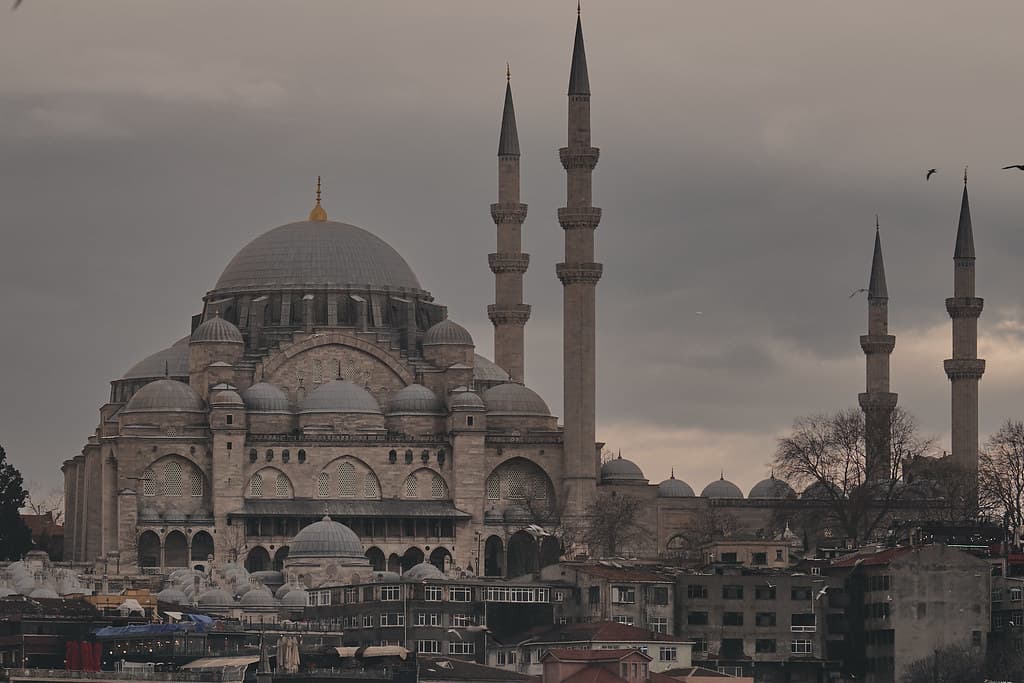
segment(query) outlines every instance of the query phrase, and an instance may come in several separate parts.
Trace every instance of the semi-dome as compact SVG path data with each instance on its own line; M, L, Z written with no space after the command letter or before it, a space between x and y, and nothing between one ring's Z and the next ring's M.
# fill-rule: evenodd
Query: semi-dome
M748 495L748 499L783 499L795 497L795 492L786 482L775 478L773 474L767 479L761 481L754 485Z
M537 393L521 384L505 383L490 388L483 392L482 397L489 413L500 415L504 414L550 416L550 411L546 403Z
M234 603L232 596L224 590L219 588L213 588L204 592L198 597L197 601L198 607L213 608L222 608L231 607Z
M273 594L267 589L263 587L259 587L251 590L244 594L240 601L240 605L244 608L268 608L276 606Z
M205 404L200 396L186 383L171 379L165 378L148 383L133 394L123 412L205 412Z
M505 370L489 359L479 354L474 354L475 360L473 374L474 380L484 382L497 382L504 383L510 381L510 375Z
M347 380L332 380L321 385L307 395L300 405L300 413L348 413L381 414L380 407L376 400L365 388Z
M445 319L435 324L426 331L422 342L424 346L437 345L454 345L473 346L474 342L469 332L462 326L449 319Z
M723 476L719 479L708 484L701 493L701 497L707 498L732 499L743 499L742 491L734 484L727 480Z
M622 458L621 454L616 458L614 458L604 463L601 468L601 481L606 483L627 481L634 482L646 482L647 480L642 471L635 463L630 460Z
M421 289L419 281L403 257L384 241L367 231L352 225L331 221L300 221L275 228L251 241L237 253L224 270L215 286L214 291L306 290L310 288L342 288L350 285L361 288Z
M288 397L283 390L276 386L267 382L259 382L242 391L241 396L249 412L266 413L290 412L290 403Z
M217 391L210 396L210 404L214 406L244 407L244 402L239 393L232 389L223 389Z
M388 412L392 414L413 413L424 413L435 414L444 412L444 405L432 390L420 384L411 384L396 392L389 401Z
M445 578L443 572L434 565L426 561L413 566L402 575L402 578L409 581L421 581L429 579L441 579Z
M170 587L164 589L157 593L157 599L160 601L176 605L186 605L190 603L189 599L182 590L174 587Z
M244 340L240 331L235 325L219 316L215 316L199 324L191 336L191 343L230 343L243 344Z
M312 524L304 528L294 537L289 545L289 558L313 557L344 557L364 559L364 553L361 541L352 529L325 516L321 521Z
M281 600L281 606L287 608L291 608L295 609L300 608L305 608L308 604L308 597L306 589L296 588L287 593Z
M134 365L123 375L121 379L140 379L169 377L187 377L189 373L189 345L190 337L186 336L180 339L171 346L148 356Z
M685 482L675 478L673 472L669 478L661 482L658 486L658 497L667 498L672 498L695 497L693 489Z
M470 410L486 409L484 402L479 395L474 392L466 390L457 392L452 395L449 400L449 408L453 410L457 409Z

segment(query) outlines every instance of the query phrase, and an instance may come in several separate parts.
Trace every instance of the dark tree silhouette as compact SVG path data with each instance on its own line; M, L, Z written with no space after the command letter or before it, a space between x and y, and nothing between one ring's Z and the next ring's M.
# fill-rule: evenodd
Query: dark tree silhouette
M5 450L0 446L0 560L18 560L31 548L32 543L30 531L20 516L20 509L25 505L27 494L23 484L23 478L17 468L7 461Z
M984 512L1004 518L1009 526L1014 528L1024 525L1024 422L1007 420L987 441L979 456L979 478L978 487L979 505Z
M902 683L984 683L986 676L984 659L980 652L964 646L957 645L938 649L933 654L913 662L907 667L901 679Z
M606 558L622 555L625 549L637 549L645 545L650 532L638 522L642 504L637 497L612 493L601 495L586 508L586 520L582 534L583 539L589 547L592 555L599 553Z

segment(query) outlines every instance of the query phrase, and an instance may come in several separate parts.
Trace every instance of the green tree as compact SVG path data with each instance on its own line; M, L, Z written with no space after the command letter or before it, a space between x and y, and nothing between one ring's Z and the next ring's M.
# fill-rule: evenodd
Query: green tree
M20 509L26 504L27 492L23 485L23 477L16 467L7 461L5 450L0 445L0 560L18 560L32 547L31 533L20 516Z

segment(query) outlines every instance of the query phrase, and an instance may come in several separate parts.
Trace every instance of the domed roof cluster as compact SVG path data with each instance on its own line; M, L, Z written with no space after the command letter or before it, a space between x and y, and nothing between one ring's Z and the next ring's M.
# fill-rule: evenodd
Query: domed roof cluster
M215 316L199 324L191 336L191 343L225 343L244 344L243 335L235 325L219 316Z
M243 608L272 608L276 606L274 595L269 590L262 586L258 586L248 591L241 597L240 604Z
M389 414L439 414L445 411L444 404L432 390L420 384L411 384L396 392L390 399L388 410Z
M363 288L420 289L420 283L408 264L396 250L379 238L367 231L352 225L327 220L295 222L275 228L256 238L240 250L228 264L214 287L214 291L253 291L273 289L341 288L351 286Z
M504 415L531 415L549 417L550 411L546 403L537 393L521 384L506 383L494 386L484 391L482 397L489 414Z
M630 460L622 458L621 452L618 457L607 461L601 466L601 481L604 483L646 483L648 480L643 474L642 470L636 464Z
M290 403L288 397L282 389L268 382L259 382L242 391L241 395L246 407L250 412L263 413L271 413L290 412Z
M299 408L300 413L348 413L381 414L381 409L375 398L363 387L346 380L333 380L324 383L312 391L301 401Z
M342 557L364 559L364 553L361 541L352 529L325 516L322 520L305 527L292 539L289 548L289 558L314 557Z
M132 395L123 412L205 412L206 406L201 397L186 383L170 379L160 379L147 384Z
M422 342L424 346L441 345L449 345L474 346L474 342L469 332L462 326L449 319L445 319L430 327L425 333Z

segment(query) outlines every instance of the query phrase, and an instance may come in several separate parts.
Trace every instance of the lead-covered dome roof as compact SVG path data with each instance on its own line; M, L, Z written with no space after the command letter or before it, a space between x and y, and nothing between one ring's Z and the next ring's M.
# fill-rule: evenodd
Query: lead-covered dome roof
M437 345L452 345L473 346L474 342L469 332L462 326L449 319L445 319L432 326L426 331L422 342L424 346Z
M195 343L230 343L243 344L244 340L240 331L233 323L216 316L199 324L191 336L191 341Z
M606 483L628 481L637 482L641 481L646 482L647 480L642 471L635 463L619 456L604 463L601 468L601 481Z
M550 416L550 411L546 403L537 393L521 384L505 383L490 388L483 392L482 397L489 413L498 415L505 414Z
M148 356L134 365L123 375L121 379L135 379L156 378L168 376L175 377L187 377L189 373L189 345L190 337L186 336L180 339L171 346Z
M268 382L259 382L242 391L241 396L249 412L266 412L271 413L290 412L290 405L288 397L282 389Z
M215 285L214 291L251 291L293 289L302 290L312 287L342 288L346 286L419 290L420 283L408 264L396 250L379 238L362 228L334 221L300 221L275 228L254 239L239 251L229 263Z
M420 581L428 579L441 579L445 578L444 573L434 565L426 561L413 566L402 575L402 578L409 581Z
M289 545L289 558L312 557L344 557L364 559L364 553L360 539L352 529L325 516L321 521L312 524L304 528L294 537Z
M773 474L767 479L761 481L753 486L748 495L748 499L783 499L795 497L795 491L786 482L775 478Z
M162 379L148 383L132 395L123 412L205 412L206 406L201 397L186 383L171 379Z
M509 374L505 370L489 359L479 354L475 354L474 373L473 371L474 380L485 382L498 382L502 383L509 382L510 378Z
M743 499L743 493L736 485L722 477L718 480L714 481L708 484L701 493L701 497L708 498Z
M658 497L669 498L696 497L693 489L685 482L675 478L673 472L669 479L662 481L658 486Z
M301 413L347 413L380 414L381 410L376 400L365 388L347 380L332 380L321 385L306 396L301 402L299 407Z
M232 596L224 590L219 588L212 588L200 594L197 600L198 607L217 608L230 607L234 604L234 600Z
M436 414L444 412L444 404L432 390L420 384L410 384L391 396L387 410L391 414L407 414L411 413L420 414Z

